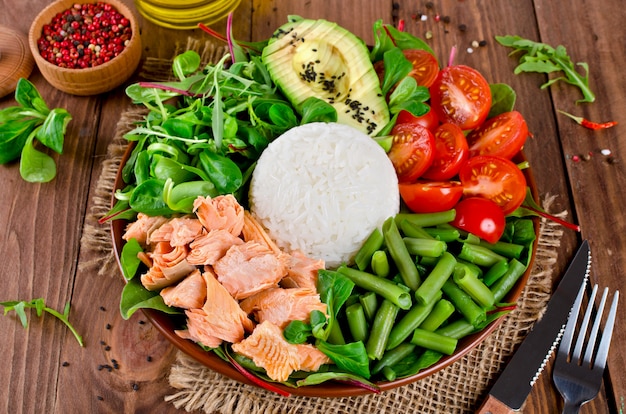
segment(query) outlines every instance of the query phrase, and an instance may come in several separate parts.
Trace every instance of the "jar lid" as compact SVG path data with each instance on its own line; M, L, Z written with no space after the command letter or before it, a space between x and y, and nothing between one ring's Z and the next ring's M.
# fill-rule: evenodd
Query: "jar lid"
M34 67L34 60L29 48L27 36L3 25L0 25L0 98L14 92L19 79L29 77Z

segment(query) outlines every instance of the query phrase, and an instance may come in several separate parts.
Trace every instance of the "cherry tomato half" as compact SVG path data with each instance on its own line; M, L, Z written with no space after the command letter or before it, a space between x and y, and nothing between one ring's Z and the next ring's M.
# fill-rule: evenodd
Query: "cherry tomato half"
M437 78L430 88L431 104L441 122L449 122L457 125L463 130L474 129L484 122L491 107L492 99L490 88L485 78L476 70L464 65L454 65L441 69Z
M405 110L400 111L395 125L399 124L410 123L408 124L416 123L421 125L425 127L431 131L435 131L435 130L439 124L439 121L434 111L429 106L429 111L421 116L415 116L409 112Z
M398 177L398 181L403 183L416 181L430 166L434 157L435 137L428 129L418 124L398 124L392 130L393 141L388 155L396 171Z
M495 155L510 159L521 150L528 136L528 129L526 121L520 113L516 111L512 111L497 115L487 120L467 136L471 156L482 155Z
M463 132L458 126L450 123L443 123L434 131L435 141L435 155L432 163L428 170L422 176L425 178L438 181L448 180L457 175L461 167L466 162L469 153L467 141Z
M489 199L499 205L505 215L510 213L520 206L525 199L526 191L526 181L522 172L515 163L505 158L488 155L471 157L464 165L459 172L459 178L464 187L464 196L478 196Z
M414 183L399 184L399 191L403 201L412 212L419 213L430 213L444 211L454 208L459 201L463 194L463 187L461 183L457 181L444 181L440 182L430 181L418 181Z
M425 50L415 49L403 50L403 54L408 61L412 63L413 68L409 74L407 75L413 77L420 86L430 87L434 82L439 72L439 65L437 60L433 54Z
M506 221L505 216L499 206L490 200L479 197L472 197L461 200L455 207L456 212L455 219L450 223L455 227L473 234L490 243L494 243L498 241L504 232Z

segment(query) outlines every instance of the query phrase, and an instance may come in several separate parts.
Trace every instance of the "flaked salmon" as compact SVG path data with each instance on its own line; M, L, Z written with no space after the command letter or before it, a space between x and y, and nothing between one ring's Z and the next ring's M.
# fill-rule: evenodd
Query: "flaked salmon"
M268 288L278 286L278 282L286 275L286 263L277 256L268 248L256 242L251 241L231 246L223 257L216 262L213 267L219 281L235 299L242 300Z
M123 239L127 241L133 238L135 239L143 246L150 244L150 235L168 220L166 217L160 216L149 216L143 213L138 213L136 220L128 225L125 230L125 232L122 236Z
M154 251L147 253L153 263L146 273L141 276L141 281L144 287L149 290L158 290L176 283L196 269L195 267L187 262L188 248L185 246L172 246L167 242L160 242L156 244Z
M188 262L194 265L212 265L224 256L231 246L242 244L245 242L240 238L231 234L229 231L221 229L215 229L197 238L189 245L190 249L190 253L188 257Z
M283 330L292 320L300 320L308 323L311 311L317 310L327 314L327 305L321 302L319 295L316 290L312 290L307 288L295 288L291 289L275 288L271 288L260 292L240 302L240 307L248 314L252 314L257 322L261 323L265 321L269 321Z
M293 251L288 257L287 275L281 282L281 286L290 288L295 287L315 289L317 285L318 271L325 268L325 262L321 259L313 259L298 251Z
M212 198L207 198L200 196L194 201L193 210L200 221L207 231L218 229L226 230L235 236L240 236L244 223L244 209L238 202L234 196L230 195L223 195Z
M238 303L218 281L210 271L202 274L206 284L206 300L202 308L186 310L187 322L187 331L175 331L179 336L186 339L190 339L212 348L219 346L224 341L237 343L243 340L245 331L251 332L254 328L254 323L248 318L246 313L240 308Z
M160 294L164 302L167 306L185 309L202 308L207 298L207 285L200 271L196 269L176 285L167 287L161 290Z
M254 241L265 246L276 254L279 255L284 254L269 236L265 230L261 225L248 211L244 211L244 225L242 229L243 241Z
M317 372L322 365L334 363L328 356L311 344L297 344L297 349L299 357L301 363L300 370L310 372Z
M167 241L173 246L183 246L189 244L203 233L204 229L203 225L197 218L185 217L177 217L169 220L163 224L150 235L150 242L160 242Z

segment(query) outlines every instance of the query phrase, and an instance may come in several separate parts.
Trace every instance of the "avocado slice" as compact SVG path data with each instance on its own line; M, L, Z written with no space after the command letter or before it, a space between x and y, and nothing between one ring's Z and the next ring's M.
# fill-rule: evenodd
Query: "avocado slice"
M369 51L362 40L337 24L323 19L316 20L304 19L296 16L276 30L263 51L262 58L272 79L297 110L306 99L312 96L322 99L336 108L339 123L347 124L372 136L376 135L390 120L389 110L381 90L379 80L369 56Z

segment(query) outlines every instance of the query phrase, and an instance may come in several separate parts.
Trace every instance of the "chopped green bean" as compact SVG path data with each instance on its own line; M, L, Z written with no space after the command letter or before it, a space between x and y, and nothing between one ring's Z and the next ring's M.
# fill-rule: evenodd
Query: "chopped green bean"
M404 237L403 240L409 253L413 255L421 256L436 257L440 257L447 249L447 245L444 241L425 239L410 237Z
M359 270L365 270L370 263L372 255L383 246L384 240L381 230L379 228L375 228L370 234L363 245L356 254L354 260Z
M460 339L475 332L476 328L469 322L464 318L452 322L436 330L435 332L440 334L446 336L457 339Z
M474 302L474 300L451 280L447 280L442 289L443 291L461 314L475 327L479 327L486 319L486 311Z
M411 343L424 348L440 352L445 354L450 355L455 351L458 341L457 339L442 335L438 333L425 330L418 328L414 332Z
M382 371L383 368L392 366L404 359L414 351L417 346L408 342L405 342L392 349L385 352L383 356L374 366L371 371L372 375L374 375Z
M378 308L378 298L375 292L368 292L359 296L359 301L363 308L365 316L368 321L372 321L375 316L376 312Z
M390 255L399 271L405 285L415 291L421 282L418 271L402 239L402 237L396 224L392 216L383 223L383 236Z
M430 273L416 291L415 293L415 297L418 303L425 304L430 303L436 299L436 296L444 284L452 274L457 263L455 258L450 252L444 252L439 259L437 263Z
M397 377L397 375L394 369L389 366L385 366L382 370L382 373L386 380L389 381L394 381Z
M357 302L347 307L345 311L349 329L351 334L354 341L361 341L365 342L368 336L368 328L366 319L363 307L360 302Z
M404 310L410 309L412 302L410 294L399 286L387 279L378 277L369 273L365 272L342 265L336 270L350 279L358 286L362 288L375 293L387 299L399 307Z
M452 228L430 227L428 228L424 228L425 232L437 240L443 241L448 243L453 242L459 239L460 235L459 230Z
M468 243L463 243L460 251L458 255L458 258L480 266L489 267L501 260L506 260L506 258L485 247L476 244Z
M400 213L395 216L396 223L401 223L404 219L419 227L429 227L449 223L454 220L457 212L453 209L447 211L432 213Z
M453 275L453 279L456 284L476 302L483 307L488 308L494 305L495 299L492 291L482 281L478 279L478 276L474 270L469 266L463 263L457 263Z
M403 220L398 224L399 228L405 236L410 237L425 239L429 239L434 240L434 238L423 228L416 225L411 222L406 220Z
M341 345L346 344L346 342L342 332L341 327L338 321L336 319L332 325L331 324L330 331L327 341L332 344Z
M371 268L374 273L375 274L380 277L387 277L390 272L390 265L388 260L387 255L384 250L378 250L372 255L371 262Z
M440 327L448 318L454 314L455 308L453 304L449 301L445 299L441 299L436 302L432 310L423 322L419 326L419 328L429 331L434 331Z
M506 257L511 258L520 259L525 247L522 245L500 241L492 244L485 241L481 239L480 246L488 248L496 253Z
M495 284L491 286L491 290L494 294L495 302L497 303L501 302L504 297L508 294L517 281L524 273L527 267L516 259L511 259L509 263L509 268L506 274L501 277Z
M399 311L398 306L386 299L382 303L376 314L370 333L369 337L365 346L367 354L370 360L377 360L381 359L385 351L389 336Z
M408 338L411 334L426 318L431 312L437 301L442 297L442 293L439 289L437 298L428 303L423 304L419 303L413 305L411 309L395 324L391 331L387 345L387 350L393 349L401 344L404 340Z
M508 272L509 264L507 260L503 260L498 262L489 268L485 274L483 278L483 282L490 287L498 280Z

